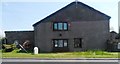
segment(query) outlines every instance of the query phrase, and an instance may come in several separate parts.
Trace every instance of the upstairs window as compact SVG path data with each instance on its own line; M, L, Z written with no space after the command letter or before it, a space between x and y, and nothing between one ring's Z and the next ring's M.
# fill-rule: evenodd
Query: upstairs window
M53 24L53 30L59 30L57 31L61 30L60 31L64 30L68 30L68 23L66 22L56 22L54 23Z

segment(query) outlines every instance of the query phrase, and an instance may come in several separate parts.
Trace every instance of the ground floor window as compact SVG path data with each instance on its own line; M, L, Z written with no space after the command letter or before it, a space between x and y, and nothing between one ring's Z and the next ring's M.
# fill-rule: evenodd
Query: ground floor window
M82 38L74 38L74 48L82 48Z
M67 47L68 45L68 40L66 39L53 39L54 48L55 47Z

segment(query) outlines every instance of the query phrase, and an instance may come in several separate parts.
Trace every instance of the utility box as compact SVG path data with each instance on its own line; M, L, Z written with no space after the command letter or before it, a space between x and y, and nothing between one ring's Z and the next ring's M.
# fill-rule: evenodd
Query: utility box
M38 54L38 47L34 47L34 54Z

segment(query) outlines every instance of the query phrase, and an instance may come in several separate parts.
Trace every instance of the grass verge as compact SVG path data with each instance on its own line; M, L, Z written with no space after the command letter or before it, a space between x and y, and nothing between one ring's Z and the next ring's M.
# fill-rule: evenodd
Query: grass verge
M55 53L42 53L35 55L31 53L17 53L18 50L14 50L14 51L6 53L2 53L2 57L5 58L118 58L119 56L118 57L118 52L113 52L99 51L93 51L79 52L69 52Z

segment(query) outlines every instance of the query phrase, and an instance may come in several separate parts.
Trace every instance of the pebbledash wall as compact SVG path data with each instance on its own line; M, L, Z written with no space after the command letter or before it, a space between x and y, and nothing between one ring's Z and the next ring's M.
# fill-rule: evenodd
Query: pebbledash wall
M80 2L77 2L77 5L76 2L73 2L68 5L54 13L38 22L33 25L34 29L34 31L16 31L14 32L10 31L6 31L6 36L8 43L13 43L15 39L16 40L20 40L20 43L24 42L26 40L30 40L32 42L33 46L37 46L38 47L40 52L53 52L60 51L58 52L65 51L78 51L93 50L98 49L102 50L106 50L107 48L107 43L106 43L110 36L109 27L109 23L110 17L102 13L87 5ZM53 28L53 23L55 22L67 22L68 24L68 30L66 31L54 31ZM68 40L68 44L67 48L55 48L52 40L54 39L66 39ZM82 48L75 48L74 45L74 38L82 38ZM58 50L55 50L56 49Z
M39 47L40 51L43 52L50 52L54 51L53 48L53 44L52 39L68 39L68 47L69 51L77 51L92 50L96 49L105 50L107 47L107 40L109 40L109 32L108 27L105 26L108 26L108 22L106 20L105 22L103 21L86 22L85 21L83 22L71 22L71 28L70 26L68 31L53 31L51 27L52 24L50 22L44 23L42 23L36 27L35 28L35 46ZM84 47L80 48L74 48L74 38L81 38L83 39L82 46ZM60 33L63 36L59 36Z

